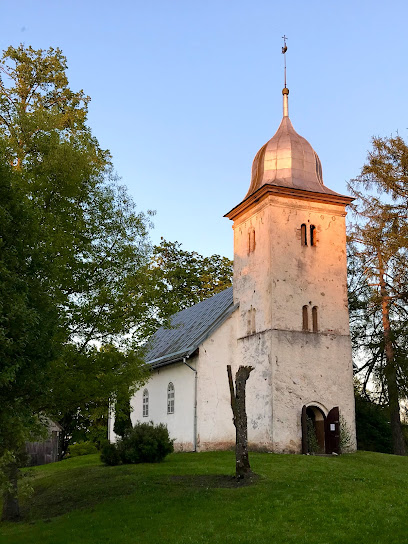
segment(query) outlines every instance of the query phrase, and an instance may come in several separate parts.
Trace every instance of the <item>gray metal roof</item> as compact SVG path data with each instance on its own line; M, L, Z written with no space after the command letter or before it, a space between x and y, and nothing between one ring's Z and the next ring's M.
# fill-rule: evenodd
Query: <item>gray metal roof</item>
M171 328L161 327L154 335L150 341L150 348L146 354L145 361L155 367L175 362L191 355L198 347L236 308L233 304L233 295L232 286L206 300L179 312L171 318Z

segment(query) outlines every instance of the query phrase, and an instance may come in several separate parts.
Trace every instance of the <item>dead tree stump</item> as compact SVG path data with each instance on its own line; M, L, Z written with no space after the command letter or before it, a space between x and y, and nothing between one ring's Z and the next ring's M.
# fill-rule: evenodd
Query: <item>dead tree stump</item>
M247 417L246 410L246 383L251 372L254 368L250 366L240 366L235 377L235 389L234 386L231 369L231 365L227 365L228 376L231 400L231 406L233 414L233 420L236 430L236 445L235 449L236 459L236 479L242 479L251 472L248 454Z

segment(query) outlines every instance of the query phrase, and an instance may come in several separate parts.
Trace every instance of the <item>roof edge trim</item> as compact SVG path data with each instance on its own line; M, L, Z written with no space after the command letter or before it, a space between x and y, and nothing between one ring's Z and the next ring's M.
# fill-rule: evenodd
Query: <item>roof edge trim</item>
M274 194L290 198L296 198L310 201L346 205L350 204L355 198L344 195L336 194L315 192L292 188L277 186L269 184L265 184L259 188L256 192L247 197L240 203L223 216L232 220L240 215L254 204L265 198L270 194Z

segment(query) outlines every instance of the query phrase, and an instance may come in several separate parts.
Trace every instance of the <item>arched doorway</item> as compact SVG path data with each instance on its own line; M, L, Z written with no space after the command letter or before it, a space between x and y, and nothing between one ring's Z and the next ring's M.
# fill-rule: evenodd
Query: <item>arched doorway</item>
M319 407L315 406L308 406L306 409L307 427L308 453L325 453L325 415Z
M309 453L322 454L340 453L340 436L339 413L339 407L332 408L326 416L322 409L315 405L304 405L302 409L302 416L301 420L302 432L302 453L305 454Z

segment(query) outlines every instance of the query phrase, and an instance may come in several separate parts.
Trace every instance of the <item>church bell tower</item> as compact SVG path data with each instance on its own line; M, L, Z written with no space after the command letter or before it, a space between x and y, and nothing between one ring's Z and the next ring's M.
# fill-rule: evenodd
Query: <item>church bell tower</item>
M321 162L313 147L295 131L290 120L288 103L289 91L285 83L283 92L283 117L277 132L257 153L253 162L250 186L246 197L225 216L233 221L234 239L234 303L239 303L237 329L237 352L241 364L252 365L255 369L248 382L247 397L249 442L276 452L307 453L312 446L307 441L307 426L313 424L316 436L315 450L321 453L339 452L340 421L352 438L348 449L355 449L355 422L353 380L347 294L346 234L345 222L346 208L353 198L336 193L324 185Z

